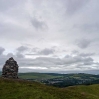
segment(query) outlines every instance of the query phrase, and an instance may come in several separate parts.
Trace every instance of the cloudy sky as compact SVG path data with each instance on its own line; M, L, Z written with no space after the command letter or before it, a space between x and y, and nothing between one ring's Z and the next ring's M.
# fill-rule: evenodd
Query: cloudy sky
M99 20L99 0L0 0L0 70L2 70L2 68L6 60L10 57L14 57L14 58L18 63L20 72L48 72L67 73L82 72L99 74Z

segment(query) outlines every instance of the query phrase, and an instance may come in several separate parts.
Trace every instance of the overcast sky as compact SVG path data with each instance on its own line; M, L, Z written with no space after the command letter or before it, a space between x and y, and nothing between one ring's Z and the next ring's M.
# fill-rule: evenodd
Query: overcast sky
M99 67L99 0L0 0L0 70L2 70L2 68L5 62L8 58L13 57L17 62L19 66L19 71L22 72L47 72L68 73L80 72L93 73L98 73Z

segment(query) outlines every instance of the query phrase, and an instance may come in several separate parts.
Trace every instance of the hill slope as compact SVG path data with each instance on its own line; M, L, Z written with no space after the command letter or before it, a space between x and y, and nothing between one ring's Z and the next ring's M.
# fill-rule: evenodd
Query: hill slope
M97 84L98 85L82 86L76 86L64 88L57 88L44 85L39 83L26 81L18 80L14 80L4 79L0 78L0 99L99 99L99 85Z

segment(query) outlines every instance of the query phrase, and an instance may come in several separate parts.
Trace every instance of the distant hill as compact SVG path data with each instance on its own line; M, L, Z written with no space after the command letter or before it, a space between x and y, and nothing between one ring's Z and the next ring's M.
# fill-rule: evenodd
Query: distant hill
M32 82L23 80L14 80L4 79L0 78L0 99L99 99L99 84L91 85L88 86L87 84L86 86L84 85L77 86L62 88L57 88L49 86L44 85L36 82Z
M65 87L77 85L86 85L95 84L99 84L99 75L88 74L82 73L68 74L64 74L50 73L19 73L18 76L19 78L31 81L34 81L39 82L44 84L53 86L58 87L62 87L60 88Z
M19 78L23 79L27 79L28 80L40 82L45 84L54 86L59 87L64 87L76 85L86 85L95 84L99 84L99 75L87 74L82 73L74 74L63 74L49 73L19 73Z
M99 78L99 75L87 74L83 73L79 73L75 74L77 73L73 74L65 74L51 73L19 73L19 78L26 79L40 79L38 80L42 79L46 79L59 78L63 77L64 78L68 77L73 78L79 78L77 79L82 78L82 79L95 78L93 79Z
M0 72L0 76L2 74L1 70Z
M62 74L52 73L20 73L18 74L19 78L26 79L38 79L36 80L46 79L59 78L64 76Z

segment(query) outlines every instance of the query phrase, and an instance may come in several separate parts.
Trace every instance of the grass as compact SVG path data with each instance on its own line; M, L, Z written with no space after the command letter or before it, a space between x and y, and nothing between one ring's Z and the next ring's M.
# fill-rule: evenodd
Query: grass
M86 86L83 85L79 86L75 86L64 88L57 88L49 86L44 85L36 82L32 82L23 80L18 80L4 79L0 78L0 99L99 99L99 86L98 84L94 85Z

